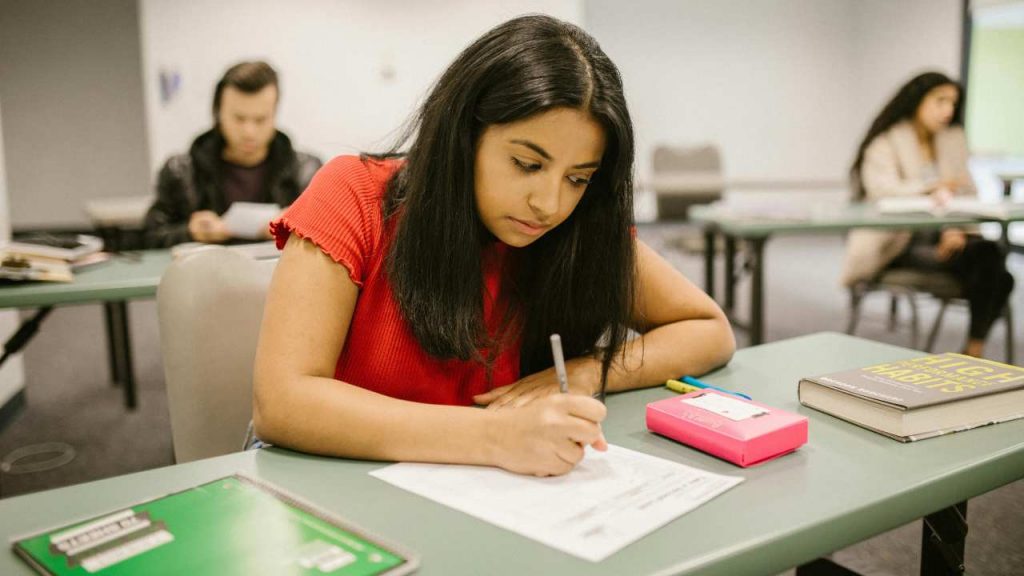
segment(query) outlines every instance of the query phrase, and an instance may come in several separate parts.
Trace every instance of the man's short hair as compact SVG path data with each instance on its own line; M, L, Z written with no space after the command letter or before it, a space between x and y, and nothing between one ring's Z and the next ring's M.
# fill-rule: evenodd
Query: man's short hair
M263 61L249 61L236 64L230 67L216 85L213 103L213 111L215 122L218 115L224 89L230 86L242 92L251 94L258 92L267 86L274 85L280 95L277 73L269 64Z

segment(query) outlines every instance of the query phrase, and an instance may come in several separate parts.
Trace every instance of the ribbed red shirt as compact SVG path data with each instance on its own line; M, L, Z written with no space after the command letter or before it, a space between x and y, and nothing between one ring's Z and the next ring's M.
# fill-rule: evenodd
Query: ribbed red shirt
M390 234L383 219L382 206L387 181L402 163L395 160L365 160L352 156L340 156L327 163L315 176L309 186L282 216L270 225L278 246L282 249L291 232L312 241L334 260L346 268L360 290L347 336L336 365L335 377L339 380L393 397L425 403L471 405L473 395L513 382L519 378L519 346L509 346L495 359L490 383L484 365L472 361L442 360L431 357L421 348L402 314L386 276L384 263ZM494 335L502 321L504 305L495 306L503 265L509 253L509 248L500 243L483 253L484 285L482 294L486 328Z

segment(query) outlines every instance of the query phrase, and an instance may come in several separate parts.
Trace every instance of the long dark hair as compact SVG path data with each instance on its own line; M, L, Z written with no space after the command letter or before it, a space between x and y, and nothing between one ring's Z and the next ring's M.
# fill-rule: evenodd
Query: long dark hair
M860 174L866 148L879 135L901 121L913 119L923 99L934 88L945 85L953 85L962 96L962 87L958 83L940 72L925 72L913 78L898 90L894 97L887 103L872 123L865 137L859 146L855 160L850 169L850 175L855 201L863 200L866 194ZM963 99L959 97L950 124L960 126L963 122Z
M391 153L412 139L403 168L389 181L384 214L395 227L385 266L397 300L420 345L434 357L481 361L489 367L497 351L521 336L520 365L524 375L552 366L548 335L559 332L567 358L598 353L602 361L602 389L614 355L626 340L634 299L635 250L632 236L634 139L619 72L592 37L576 26L546 16L533 15L516 18L494 28L465 49L441 76ZM474 191L474 165L478 142L487 126L515 122L558 107L585 110L605 129L606 146L601 162L576 209L566 221L514 255L514 264L503 279L505 288L511 288L511 304L516 320L494 339L488 335L483 318L481 257L483 248L494 239L479 220Z

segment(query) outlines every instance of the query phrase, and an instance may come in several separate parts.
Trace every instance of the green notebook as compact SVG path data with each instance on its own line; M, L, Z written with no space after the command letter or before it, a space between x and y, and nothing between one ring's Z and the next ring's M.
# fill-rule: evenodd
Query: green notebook
M316 509L264 483L237 474L133 506L128 509L78 522L13 542L13 550L43 575L148 575L169 574L195 576L209 574L328 575L339 576L402 575L414 571L419 561L414 555Z

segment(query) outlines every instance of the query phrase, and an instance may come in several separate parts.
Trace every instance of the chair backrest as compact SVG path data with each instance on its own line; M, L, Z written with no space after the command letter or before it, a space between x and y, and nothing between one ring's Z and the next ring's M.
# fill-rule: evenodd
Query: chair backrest
M267 289L277 260L256 260L231 249L214 247L179 258L171 265L162 277L157 294L161 344L175 457L178 463L234 452L241 449L252 411L252 386L255 352Z
M724 188L720 153L717 146L708 144L694 147L658 146L653 150L651 187L656 195L659 218L665 220L685 218L690 204L711 202L720 198Z
M653 153L652 169L657 173L668 172L721 174L721 162L719 150L716 146L708 144L694 147L657 146Z

